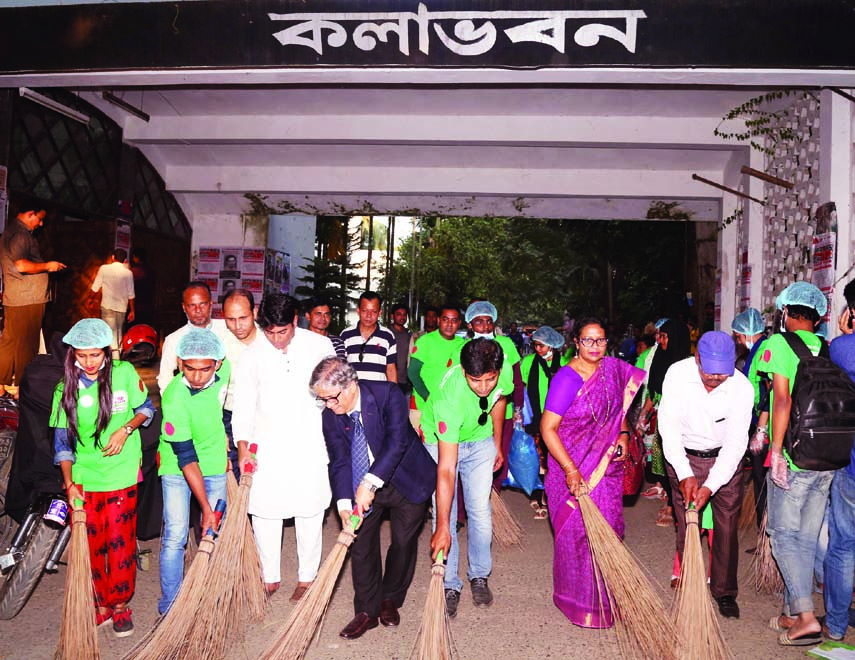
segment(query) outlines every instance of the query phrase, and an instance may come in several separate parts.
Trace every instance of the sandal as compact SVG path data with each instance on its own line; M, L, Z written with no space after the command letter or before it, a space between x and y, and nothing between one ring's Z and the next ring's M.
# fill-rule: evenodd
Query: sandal
M665 494L664 488L657 484L650 487L646 490L641 493L641 497L648 499L662 499Z
M668 510L664 510L660 512L655 524L661 527L670 527L675 524L673 514Z
M543 507L542 508L538 508L534 516L534 520L542 520L548 518L548 512L547 508Z

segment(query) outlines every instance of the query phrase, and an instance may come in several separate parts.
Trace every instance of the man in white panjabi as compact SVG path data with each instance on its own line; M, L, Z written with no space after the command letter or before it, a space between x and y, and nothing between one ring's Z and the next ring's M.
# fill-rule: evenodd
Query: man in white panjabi
M249 507L266 589L271 594L279 588L283 520L295 518L298 564L298 583L290 599L298 601L316 577L321 559L323 518L331 500L327 452L322 430L321 413L309 389L309 382L313 369L324 358L336 355L328 338L297 327L298 302L286 294L268 294L262 300L256 317L262 335L242 354L235 378L232 425L241 473L249 463L255 465ZM252 457L248 446L257 442L257 453Z

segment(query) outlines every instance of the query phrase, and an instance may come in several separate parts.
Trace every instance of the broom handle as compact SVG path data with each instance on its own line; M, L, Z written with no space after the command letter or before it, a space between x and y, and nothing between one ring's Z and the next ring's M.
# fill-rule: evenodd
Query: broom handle
M217 503L215 507L214 512L218 528L221 521L226 510L226 501L222 499L218 499ZM212 528L208 528L205 534L209 535L216 536L216 532Z
M249 447L249 451L253 460L257 460L256 454L257 454L258 447L257 443L252 443ZM244 470L245 473L251 474L255 471L255 467L251 464L247 464Z

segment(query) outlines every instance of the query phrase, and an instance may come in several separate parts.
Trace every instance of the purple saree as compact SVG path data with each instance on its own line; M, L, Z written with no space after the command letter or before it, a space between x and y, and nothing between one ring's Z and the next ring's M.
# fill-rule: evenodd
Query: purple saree
M619 537L623 538L624 528L622 505L624 466L612 460L622 421L644 377L644 372L618 359L606 357L585 385L579 376L558 381L577 390L559 425L558 435L570 456L591 488L591 497ZM575 625L592 628L606 628L614 625L604 585L595 579L590 551L580 511L566 484L564 471L550 454L545 486L548 498L548 506L555 537L553 573L554 577L554 603Z

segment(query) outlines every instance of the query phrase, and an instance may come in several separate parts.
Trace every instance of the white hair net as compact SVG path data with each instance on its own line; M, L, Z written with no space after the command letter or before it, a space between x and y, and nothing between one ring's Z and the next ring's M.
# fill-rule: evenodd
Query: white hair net
M468 324L470 322L475 318L481 316L489 316L495 323L497 316L497 311L494 305L488 301L479 301L471 304L467 309L465 315L465 320Z
M827 300L820 290L814 285L807 282L799 281L791 284L779 294L776 300L776 306L779 310L789 305L797 305L807 307L816 310L819 316L824 316L827 311Z
M765 323L761 314L756 308L749 308L736 316L732 322L732 331L749 336L762 333L765 328Z
M178 343L176 351L177 357L183 360L194 359L205 359L222 360L225 356L225 348L222 342L211 330L202 328L192 328L182 336Z
M101 319L93 318L86 318L77 322L63 338L63 342L71 346L76 349L88 349L109 347L112 342L112 331L107 323Z
M531 339L541 343L552 348L558 349L562 348L565 342L564 337L554 329L548 326L540 326L532 335Z

